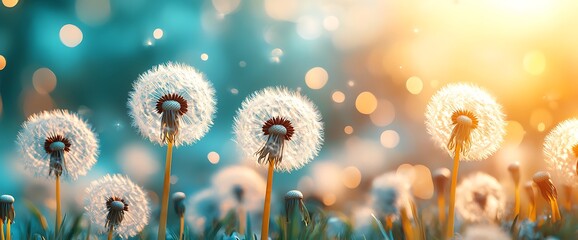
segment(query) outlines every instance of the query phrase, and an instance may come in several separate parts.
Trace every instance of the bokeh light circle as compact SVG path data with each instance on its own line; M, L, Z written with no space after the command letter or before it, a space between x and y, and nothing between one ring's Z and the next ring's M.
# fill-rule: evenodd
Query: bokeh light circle
M327 82L329 78L329 76L327 72L324 68L320 67L314 67L307 71L306 75L305 76L305 81L307 86L312 89L320 89L324 87Z
M77 46L82 42L83 36L82 32L77 26L70 24L66 24L60 29L60 33L59 34L61 42L66 46L72 48Z
M355 104L356 108L360 113L368 115L372 113L376 110L377 106L377 100L375 96L370 92L361 92L357 97L356 102Z

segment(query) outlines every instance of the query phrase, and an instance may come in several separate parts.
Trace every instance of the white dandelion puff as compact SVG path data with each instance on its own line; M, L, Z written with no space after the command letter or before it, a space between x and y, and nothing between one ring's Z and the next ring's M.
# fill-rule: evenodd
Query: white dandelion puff
M501 217L504 212L506 203L506 198L504 190L501 184L493 177L482 172L478 172L464 178L456 190L456 208L458 212L466 221L484 223L490 223Z
M512 238L499 227L495 225L473 225L466 228L463 239L466 240L508 240Z
M238 207L242 207L247 211L251 212L261 210L264 199L266 183L263 177L251 168L240 166L233 166L222 169L212 177L212 184L223 204L221 204L221 212L226 215L230 210Z
M216 191L212 188L207 188L193 195L188 201L187 207L188 211L186 211L187 221L192 225L192 229L196 232L203 232L206 227L210 226L219 219L221 214L219 197Z
M276 170L289 172L300 168L317 156L323 141L323 125L319 112L314 104L300 93L291 91L285 88L266 88L253 94L246 99L237 113L234 123L234 130L237 142L247 157L257 156L259 163L263 164L273 161Z
M177 64L169 63L156 66L140 76L133 84L134 89L130 94L128 103L129 113L133 121L133 125L138 128L139 132L152 142L164 145L169 141L176 146L184 144L191 144L202 138L213 124L213 119L216 109L215 91L212 86L201 73L194 68L184 64Z
M433 95L426 109L426 127L428 132L439 146L447 151L452 157L457 143L461 144L461 151L462 156L461 160L482 160L488 157L497 151L503 141L505 133L505 116L501 107L491 95L484 90L474 85L460 83L458 84L451 84L446 86Z
M548 166L548 170L554 173L563 181L566 186L578 187L577 167L578 157L578 119L569 119L559 124L547 135L545 139L543 153L544 151L545 161Z
M112 228L116 234L123 238L128 238L136 235L148 224L150 211L149 202L143 189L132 182L128 177L120 175L107 175L92 182L86 190L85 209L90 220L100 233L110 231Z
M34 172L36 176L63 176L75 180L80 176L86 175L87 173L97 161L98 149L98 141L95 134L87 123L76 115L64 110L55 110L51 111L46 111L30 116L23 125L17 140L26 169Z
M399 175L394 172L388 172L377 177L373 180L372 187L372 196L371 201L374 210L385 215L398 215L400 210L403 209L409 210L409 205L413 198L410 192L411 185L409 180L403 175ZM407 215L412 215L409 211Z

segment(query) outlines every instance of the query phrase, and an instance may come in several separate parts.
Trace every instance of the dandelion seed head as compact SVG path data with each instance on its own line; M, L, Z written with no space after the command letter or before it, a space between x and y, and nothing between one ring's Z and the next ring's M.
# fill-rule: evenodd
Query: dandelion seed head
M263 210L262 209L265 193L266 183L262 176L252 169L244 166L231 166L221 170L214 175L212 179L212 184L223 204L221 204L221 212L225 214L230 210L238 206L242 206L246 210L251 212Z
M578 155L578 119L569 119L559 124L546 136L543 150L548 170L559 177L563 182L566 185L574 187L578 187L577 167Z
M426 127L428 132L439 146L453 156L454 153L449 144L452 139L454 128L457 125L469 126L471 131L462 149L463 153L460 159L465 161L472 160L481 160L486 158L497 151L503 141L506 123L504 120L505 116L501 107L491 95L484 90L472 84L468 84L458 83L445 86L433 95L427 106L425 115L426 119Z
M89 219L100 233L105 232L111 227L114 227L116 234L123 238L128 238L137 235L148 224L150 216L150 211L149 202L143 189L132 182L128 177L120 175L107 175L92 182L86 190L85 205L85 209Z
M395 172L388 172L377 177L373 180L372 187L372 203L373 209L386 215L398 214L400 209L409 209L409 202L413 199L410 190L410 180L403 175L396 174Z
M464 235L464 240L508 240L512 238L499 227L495 225L483 225L472 225L466 228Z
M80 176L86 175L87 173L97 161L98 149L98 141L95 134L87 123L76 115L65 110L54 110L52 111L46 111L32 115L23 123L22 128L18 135L17 142L26 169L31 171L37 176L51 176L52 174L65 176L65 179L75 180Z
M456 189L456 210L467 222L488 223L493 222L496 218L500 218L505 209L506 201L506 196L502 186L494 177L481 172L477 172L468 176L460 183Z
M246 99L237 113L234 124L234 131L238 145L246 156L252 158L258 153L259 162L266 163L272 156L280 158L275 163L275 170L288 172L300 168L317 156L323 141L323 124L319 113L315 105L308 99L297 92L291 91L285 88L275 88L271 87L259 91L253 94Z
M219 197L216 191L212 188L208 188L197 193L188 201L187 205L187 209L191 209L186 212L187 217L187 221L192 224L192 227L195 232L203 232L206 226L211 226L214 220L218 220L221 214L220 211L220 206Z
M188 65L168 62L154 67L150 70L140 75L133 85L133 90L130 94L128 103L129 113L133 121L132 123L144 137L157 144L164 145L169 141L174 141L175 146L194 143L203 137L212 125L216 107L215 92L210 82L206 80L204 76L194 68Z

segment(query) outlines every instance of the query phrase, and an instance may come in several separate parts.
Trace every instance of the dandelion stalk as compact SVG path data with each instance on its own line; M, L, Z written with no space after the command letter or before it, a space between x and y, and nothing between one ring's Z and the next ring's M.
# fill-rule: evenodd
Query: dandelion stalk
M184 232L184 216L180 216L179 219L180 224L179 225L179 240L183 240Z
M179 240L183 240L184 230L184 215L186 208L184 202L186 195L182 192L177 192L172 195L173 203L173 204L175 212L179 218Z
M264 210L263 211L262 222L261 239L268 239L269 226L270 212L270 205L272 188L274 171L275 161L269 161L268 173L267 178L267 184L265 196Z
M455 197L457 181L457 177L459 166L460 158L459 160L459 155L461 148L461 144L456 144L455 149L455 153L454 157L452 175L450 189L449 205L448 207L449 209L448 218L449 216L446 234L447 239L452 239L454 232L455 210Z
M11 225L14 220L15 214L13 204L15 200L14 199L11 195L4 195L0 196L0 230L1 230L0 234L2 239L5 239L4 233L3 228L4 230L4 224L6 221L6 238L7 240L11 240Z
M406 207L404 207L400 209L400 212L403 230L405 235L406 239L415 239L414 237L414 233L413 228L408 216Z
M108 232L107 238L108 240L112 240L113 238L114 229L111 227Z
M163 189L161 205L161 212L159 225L158 236L158 240L164 240L166 237L166 229L168 209L168 200L170 189L171 163L172 165L172 153L173 143L172 141L168 141L165 165L164 179L163 184Z
M528 211L528 218L531 222L535 222L536 220L536 213L537 215L536 206L536 196L534 189L532 180L525 183L525 189L528 196L529 201L528 206L529 204Z
M447 183L448 180L451 174L451 172L446 168L440 168L442 169L437 169L434 173L433 177L433 181L435 186L437 200L438 214L438 220L440 224L445 223L446 219L445 200L445 191Z
M61 209L60 184L60 176L56 174L55 185L56 205L56 215L55 232L55 236L57 236L59 235L59 231L62 219L61 213Z
M514 182L515 192L515 202L514 213L514 217L518 216L520 212L520 178L519 163L515 162L517 163L513 163L508 166L508 170L510 173Z
M5 240L4 227L4 221L0 221L0 240Z
M561 219L561 217L557 201L557 192L556 188L553 183L548 172L541 171L536 173L533 177L533 180L536 184L543 197L550 205L552 213L552 222L556 222Z
M11 240L11 221L7 221L6 228L6 238L7 240Z

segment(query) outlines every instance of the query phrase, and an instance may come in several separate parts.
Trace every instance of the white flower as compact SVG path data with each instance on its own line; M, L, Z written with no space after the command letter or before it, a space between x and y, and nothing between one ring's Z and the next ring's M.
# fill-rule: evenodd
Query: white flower
M380 213L387 215L395 215L399 214L400 208L404 208L409 212L408 216L410 216L411 211L409 203L413 198L410 192L411 184L410 180L403 175L396 174L395 172L387 172L375 178L372 183L372 203L373 209Z
M558 124L547 136L544 143L544 149L545 161L547 164L549 170L559 176L567 186L578 186L577 170L578 152L578 119L570 119Z
M505 209L506 201L506 196L501 184L493 177L481 172L477 172L465 178L462 181L456 189L456 207L457 211L466 221L473 222L483 222L488 223L492 222L496 219L501 217Z
M504 114L501 107L492 96L482 89L471 84L466 84L460 83L447 85L434 94L427 106L425 115L426 119L426 127L428 132L439 146L447 151L452 157L457 143L461 143L462 147L461 152L462 153L461 160L483 160L498 150L503 140L505 133L505 127Z
M221 212L226 215L231 209L235 209L238 206L243 206L246 211L253 212L262 210L265 193L266 183L262 176L252 169L244 166L231 166L221 170L212 177L212 186L216 191L222 204L221 204Z
M99 232L106 232L110 227L114 227L114 232L123 238L127 238L132 237L139 233L148 224L150 211L149 202L142 188L134 184L128 177L120 175L106 175L100 179L93 181L86 190L85 205L85 209L91 222L94 224Z
M129 114L133 120L133 125L138 128L140 133L151 141L163 145L170 141L176 146L184 144L191 144L197 141L205 135L213 123L213 119L216 109L215 91L202 74L192 67L184 64L169 63L162 65L158 65L140 76L133 85L134 90L130 94L128 104Z
M34 172L36 176L40 176L63 175L73 180L85 175L97 161L98 149L98 141L95 134L89 125L75 114L70 113L65 110L56 110L52 111L47 111L32 115L23 124L17 140L26 169Z
M235 118L234 129L236 136L236 141L247 157L257 157L259 163L274 162L276 170L289 172L300 168L317 156L323 142L323 125L320 114L313 103L299 93L291 91L285 88L267 88L254 93L244 101Z

